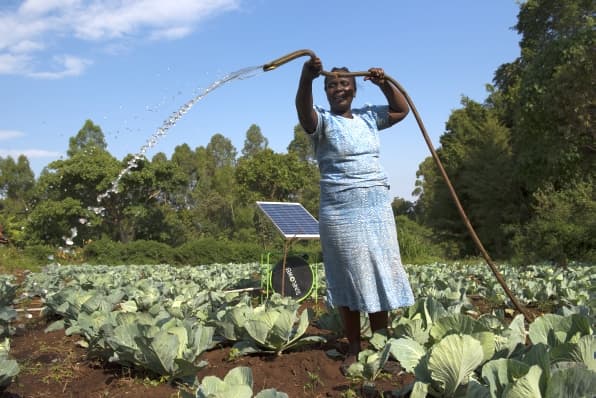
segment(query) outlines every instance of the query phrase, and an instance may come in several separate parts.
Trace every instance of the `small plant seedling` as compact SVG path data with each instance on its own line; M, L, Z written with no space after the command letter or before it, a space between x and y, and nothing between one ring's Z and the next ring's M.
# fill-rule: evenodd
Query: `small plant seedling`
M309 392L313 394L314 394L318 386L324 386L323 382L320 378L318 374L318 373L307 371L307 376L308 374L309 381L304 387L304 389L305 393Z

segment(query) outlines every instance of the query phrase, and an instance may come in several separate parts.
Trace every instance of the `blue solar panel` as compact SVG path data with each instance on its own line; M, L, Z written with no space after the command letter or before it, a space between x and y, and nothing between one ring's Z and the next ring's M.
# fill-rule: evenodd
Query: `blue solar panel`
M273 223L285 238L315 239L319 239L319 226L318 222L300 203L288 202L257 202L257 205L263 212Z

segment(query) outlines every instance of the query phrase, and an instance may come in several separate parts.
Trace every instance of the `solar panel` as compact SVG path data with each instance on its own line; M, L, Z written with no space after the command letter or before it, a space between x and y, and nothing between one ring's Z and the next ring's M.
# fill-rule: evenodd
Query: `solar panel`
M287 239L291 238L308 239L319 239L319 226L318 222L300 203L290 202L263 202L257 201L257 205L260 209L273 223L283 236Z

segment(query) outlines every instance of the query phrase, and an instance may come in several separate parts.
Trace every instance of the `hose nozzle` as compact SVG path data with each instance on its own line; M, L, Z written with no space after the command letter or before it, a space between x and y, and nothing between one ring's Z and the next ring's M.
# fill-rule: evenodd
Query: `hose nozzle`
M280 66L301 56L309 55L312 59L315 55L313 51L306 49L302 49L304 50L299 50L286 55L263 65L263 71L270 71L275 69Z

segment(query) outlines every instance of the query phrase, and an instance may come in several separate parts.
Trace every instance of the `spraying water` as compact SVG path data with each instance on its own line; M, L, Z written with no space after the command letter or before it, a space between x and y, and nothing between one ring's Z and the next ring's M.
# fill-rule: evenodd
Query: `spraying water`
M120 171L117 177L113 180L109 189L97 196L98 205L112 193L117 193L121 179L132 170L138 166L137 162L142 159L147 151L156 145L160 138L164 137L171 128L199 101L212 91L233 80L240 80L252 77L264 72L263 66L255 66L241 69L235 72L230 73L217 80L193 98L184 104L176 111L171 114L163 123L150 137L137 153L133 155L132 159L128 161L127 167ZM105 208L101 206L88 208L99 215L103 215Z

